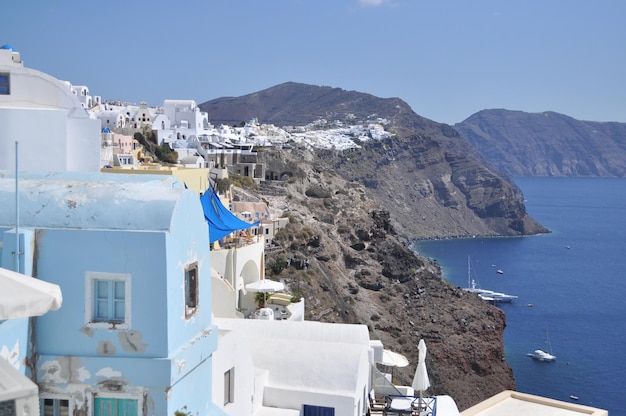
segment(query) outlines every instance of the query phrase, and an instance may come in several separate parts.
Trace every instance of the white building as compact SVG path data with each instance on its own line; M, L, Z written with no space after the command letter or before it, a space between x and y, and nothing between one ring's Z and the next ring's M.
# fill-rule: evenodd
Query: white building
M100 104L101 98L100 96L93 97L90 95L89 90L87 86L71 86L71 88L74 93L78 98L81 103L85 109L90 109L94 106Z
M97 171L100 167L100 121L90 118L74 91L63 82L39 71L24 67L18 52L14 52L9 46L0 48L0 170L14 170L16 163L16 142L18 142L18 164L20 170L43 171ZM42 151L42 146L45 142L46 152Z
M186 140L194 136L206 135L214 132L212 125L208 122L208 114L200 111L194 100L164 100L163 113L169 121L169 127L164 119L160 116L152 126L153 130L157 136L158 143L164 142L169 143L179 140Z
M114 108L105 106L105 108L94 112L94 117L100 121L102 128L117 129L122 128L126 126L125 117L123 113L120 108Z
M374 360L367 327L363 325L331 324L310 321L298 322L219 318L214 320L219 328L218 349L214 354L213 369L213 399L215 403L224 403L222 410L228 415L281 416L296 416L314 414L321 409L335 409L331 413L338 416L360 416L367 413L370 382L369 370Z

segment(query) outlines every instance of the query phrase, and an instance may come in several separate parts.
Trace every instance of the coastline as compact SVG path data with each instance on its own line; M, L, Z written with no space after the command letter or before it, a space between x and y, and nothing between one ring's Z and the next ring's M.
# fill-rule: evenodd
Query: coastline
M528 236L534 238L455 238L418 240L414 242L416 252L429 259L435 259L442 269L445 278L460 287L466 284L467 254L477 261L481 286L520 296L516 301L499 306L506 316L506 328L503 334L506 360L511 367L518 391L572 403L571 395L577 397L576 403L607 409L611 413L620 414L622 394L618 386L626 384L626 362L603 359L620 353L617 346L626 343L626 329L618 324L626 312L626 306L621 301L626 290L621 280L626 260L620 251L626 238L626 190L624 179L530 178L522 182L528 201L529 213L550 227L551 233ZM546 347L546 328L548 326L553 353L559 358L553 363L542 363L531 359L525 354ZM495 263L505 271L499 276L491 266Z

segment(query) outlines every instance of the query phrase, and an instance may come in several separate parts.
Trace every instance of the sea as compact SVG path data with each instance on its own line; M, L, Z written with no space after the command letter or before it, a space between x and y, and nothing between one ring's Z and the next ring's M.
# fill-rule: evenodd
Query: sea
M419 241L413 244L414 251L438 261L446 279L460 287L468 287L468 256L473 278L481 288L518 295L511 304L497 304L506 314L504 338L506 358L514 373L517 391L608 410L611 415L625 414L626 390L626 178L513 178L524 194L527 213L552 232L536 236ZM537 349L550 350L558 359L550 363L536 361L525 355Z

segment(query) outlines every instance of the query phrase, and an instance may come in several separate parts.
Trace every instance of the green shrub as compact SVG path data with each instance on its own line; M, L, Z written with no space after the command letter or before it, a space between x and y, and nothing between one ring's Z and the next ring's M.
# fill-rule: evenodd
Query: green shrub
M244 189L253 189L255 190L259 188L258 184L255 182L253 178L247 176L237 175L230 175L229 178L231 183L234 185Z
M287 261L284 255L279 255L269 262L269 267L272 272L276 275L280 274L287 266Z
M163 162L175 164L178 160L178 153L170 149L169 145L164 143L162 145L155 147L154 152L158 159Z

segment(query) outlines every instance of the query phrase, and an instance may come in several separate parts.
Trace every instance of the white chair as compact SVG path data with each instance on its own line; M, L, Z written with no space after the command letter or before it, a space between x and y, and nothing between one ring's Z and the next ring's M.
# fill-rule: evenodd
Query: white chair
M255 315L256 320L257 319L266 320L274 320L274 312L272 308L260 308Z

